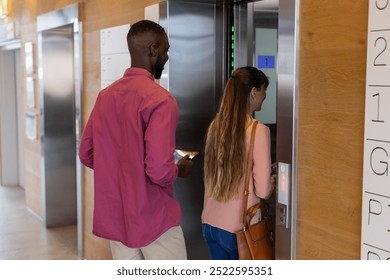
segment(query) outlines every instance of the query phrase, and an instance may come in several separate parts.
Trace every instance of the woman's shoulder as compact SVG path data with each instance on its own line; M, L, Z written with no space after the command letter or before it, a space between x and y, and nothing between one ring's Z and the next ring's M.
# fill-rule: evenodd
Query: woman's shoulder
M256 119L252 119L248 127L247 128L247 133L251 133L252 125L255 123L253 122L257 122L256 134L263 133L269 133L269 127L261 122L261 121Z
M255 140L255 146L257 145L256 143L268 142L270 137L270 130L268 126L264 124L260 121L256 120L253 121L257 121L257 125L255 135L254 142ZM252 127L253 123L255 122L252 122L252 125L249 126L246 133L247 137L247 141L250 141Z
M264 124L260 121L257 120L258 124L257 127L257 131L269 132L267 131L269 131L269 127L268 126Z

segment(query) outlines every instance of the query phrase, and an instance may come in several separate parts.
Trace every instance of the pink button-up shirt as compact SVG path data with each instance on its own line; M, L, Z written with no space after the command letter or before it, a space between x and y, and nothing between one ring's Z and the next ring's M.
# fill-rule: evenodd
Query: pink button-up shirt
M82 163L94 170L94 201L93 234L111 240L119 241L131 248L138 248L148 245L169 229L180 224L181 214L179 203L174 199L172 185L178 174L173 155L175 147L175 132L178 120L178 110L176 101L170 93L153 81L153 75L144 69L138 68L128 68L123 77L99 93L94 107L83 133L79 150L79 156Z

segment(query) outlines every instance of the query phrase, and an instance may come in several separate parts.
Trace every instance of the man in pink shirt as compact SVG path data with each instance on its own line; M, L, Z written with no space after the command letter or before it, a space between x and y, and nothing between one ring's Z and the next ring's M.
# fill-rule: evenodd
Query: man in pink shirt
M178 176L187 177L193 163L187 158L182 158L177 165L174 163L175 133L178 120L178 108L174 97L153 80L160 78L168 57L169 42L164 29L156 23L143 19L131 26L127 38L132 64L125 72L124 76L100 92L83 133L79 151L81 163L94 170L94 201L93 234L109 240L112 253L114 259L187 259L183 233L180 226L181 212L179 203L174 199L172 184Z

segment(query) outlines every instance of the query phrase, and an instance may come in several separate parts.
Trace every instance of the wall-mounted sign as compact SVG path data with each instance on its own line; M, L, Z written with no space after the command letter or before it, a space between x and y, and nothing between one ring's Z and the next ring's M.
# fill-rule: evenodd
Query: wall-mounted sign
M36 140L37 138L37 119L36 114L31 112L27 112L26 115L26 137L31 140Z
M32 75L34 71L33 66L33 45L31 42L27 42L24 44L25 60L26 75Z
M152 5L145 7L144 12L144 18L148 20L155 21L153 22L159 23L159 4L156 4Z
M258 68L274 68L275 66L275 57L273 56L258 56Z
M361 259L390 259L390 174L389 170L390 154L390 101L390 0L369 0L369 14L367 48L366 88L365 121L363 177L362 226L361 245Z
M15 39L14 24L13 22L8 22L10 23L6 23L0 24L0 42L11 40Z
M35 106L35 97L34 82L34 78L32 77L26 77L26 94L27 106L30 108L34 108Z
M130 67L130 56L127 45L127 34L129 30L130 26L129 24L119 26L100 30L101 58L101 88L105 88L113 82L123 76L125 70Z

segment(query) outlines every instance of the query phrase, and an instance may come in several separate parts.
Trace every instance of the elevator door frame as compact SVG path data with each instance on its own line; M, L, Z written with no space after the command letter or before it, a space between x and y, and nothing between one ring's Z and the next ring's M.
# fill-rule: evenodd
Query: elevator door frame
M38 59L39 69L38 73L40 104L40 130L41 152L42 174L41 180L42 184L43 224L48 227L53 226L61 226L61 223L65 223L70 217L65 217L63 222L60 217L57 223L56 217L49 217L48 207L55 208L55 205L50 205L50 194L46 194L47 189L46 182L46 173L50 170L46 170L45 153L45 112L44 103L45 93L43 71L43 33L49 31L72 25L73 33L73 87L74 93L73 102L74 110L73 114L74 120L73 126L74 128L73 139L74 143L75 183L76 188L75 193L76 214L77 226L77 251L78 255L82 260L83 256L82 248L83 246L82 230L83 226L82 214L83 210L82 197L82 166L77 155L80 140L81 108L82 67L82 25L79 19L79 8L77 3L58 10L37 16L38 46ZM62 73L58 71L59 76Z
M280 170L287 171L288 178L287 185L282 187L282 180L277 180L276 195L276 234L276 259L295 259L296 223L296 162L297 128L297 107L298 99L297 86L298 76L297 68L299 28L298 22L299 14L299 0L279 0L278 22L277 71L277 98L276 105L277 109L276 116L276 161L278 165L278 174L284 173ZM256 67L253 54L254 52L254 46L250 42L254 42L253 29L253 2L257 2L262 0L234 1L234 12L233 10L235 32L234 39L236 46L234 52L234 64L235 69L242 66L251 65ZM286 217L283 216L282 211L286 211ZM281 190L286 188L286 192ZM241 25L237 26L238 21ZM228 61L229 66L231 62Z

